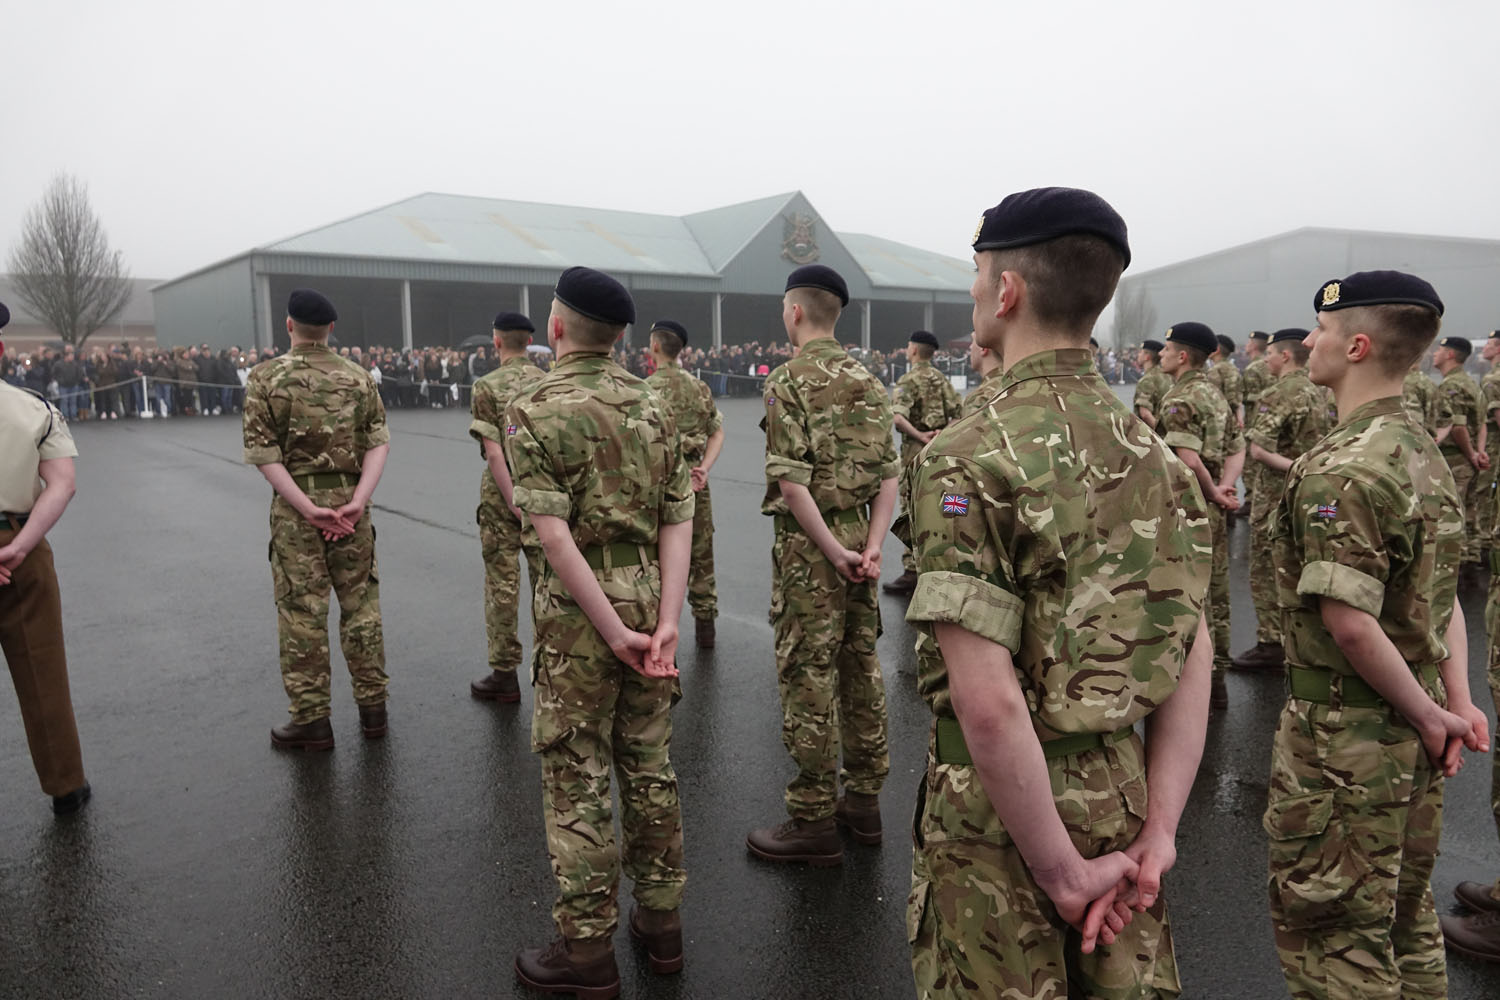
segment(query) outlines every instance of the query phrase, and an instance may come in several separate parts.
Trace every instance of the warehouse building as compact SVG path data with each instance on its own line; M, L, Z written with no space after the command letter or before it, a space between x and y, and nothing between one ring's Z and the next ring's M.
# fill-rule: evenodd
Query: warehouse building
M681 217L427 193L258 248L154 287L157 338L163 345L207 343L215 347L285 345L284 302L291 289L311 285L331 296L341 315L335 334L341 346L455 346L470 336L487 334L495 312L517 308L542 326L558 273L580 263L610 272L631 288L641 323L668 316L687 324L696 344L733 344L782 338L781 293L788 272L814 261L837 269L849 283L852 301L837 329L842 341L885 350L905 344L910 331L924 327L946 340L966 337L971 328L972 263L868 235L835 233L800 191Z

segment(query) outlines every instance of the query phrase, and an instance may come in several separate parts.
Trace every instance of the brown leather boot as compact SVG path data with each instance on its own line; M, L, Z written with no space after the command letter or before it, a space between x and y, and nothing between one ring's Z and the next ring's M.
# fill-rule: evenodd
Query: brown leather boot
M1500 884L1493 885L1470 881L1462 881L1455 887L1454 895L1461 904L1475 911L1500 911L1500 898L1495 893Z
M658 974L670 974L680 972L684 964L684 958L680 916L677 910L653 910L637 906L633 908L629 923L629 931L632 938L645 946L652 972Z
M387 732L387 712L386 703L357 706L363 734L366 739L376 739L384 737Z
M1216 669L1212 673L1210 704L1211 711L1226 710L1228 706L1227 686L1223 671Z
M1280 670L1284 668L1285 658L1283 645L1279 642L1258 641L1255 645L1232 660L1232 665L1235 669L1246 670Z
M1500 963L1500 911L1487 910L1469 916L1439 915L1440 925L1447 948L1469 957L1483 961Z
M495 669L487 676L471 683L471 695L478 699L509 703L519 702L521 696L516 671Z
M716 633L715 620L711 618L695 618L695 636L697 648L710 649L715 648L716 640Z
M897 595L909 595L914 592L918 579L918 574L912 570L906 570L896 579L882 585L882 590L886 593Z
M837 823L849 829L854 838L861 844L874 845L882 842L882 827L878 796L854 792L846 792L836 803L834 817Z
M806 821L793 818L777 826L754 830L747 836L747 846L751 853L764 860L776 862L803 862L815 867L827 867L841 865L843 858L843 849L833 817L820 820Z
M515 964L516 973L521 982L535 990L551 994L573 994L582 1000L612 1000L620 993L620 979L612 944L609 939L568 940L559 938L544 948L526 949L518 955Z
M289 723L273 728L271 732L271 741L274 748L284 750L322 751L331 750L334 745L334 738L330 720L326 717L304 724Z

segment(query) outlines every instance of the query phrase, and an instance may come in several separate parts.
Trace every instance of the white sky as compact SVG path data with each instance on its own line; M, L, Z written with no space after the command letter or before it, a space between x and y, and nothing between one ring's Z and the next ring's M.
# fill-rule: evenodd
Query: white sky
M21 218L55 171L76 173L137 277L164 278L425 190L679 214L800 188L835 230L866 232L965 258L979 213L1011 191L1051 183L1092 188L1112 202L1129 223L1137 271L1304 225L1500 238L1500 74L1494 66L1500 7L1494 0L1212 3L1208 2L828 2L676 3L245 0L213 2L0 0L4 96L0 100L0 249L13 245Z

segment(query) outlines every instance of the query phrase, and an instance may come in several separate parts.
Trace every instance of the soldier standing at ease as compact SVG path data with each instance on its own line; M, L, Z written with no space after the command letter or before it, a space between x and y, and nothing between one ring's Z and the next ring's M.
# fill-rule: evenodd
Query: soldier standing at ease
M1214 709L1227 709L1227 689L1223 672L1229 664L1230 627L1227 524L1224 513L1239 509L1234 486L1244 464L1243 435L1224 397L1207 379L1201 367L1218 344L1212 331L1204 323L1179 323L1167 331L1161 356L1162 370L1174 378L1174 384L1160 404L1157 431L1194 474L1206 500L1218 507L1210 509L1212 548L1208 612L1214 651L1210 706Z
M529 590L533 594L540 569L540 548L533 531L524 523L512 497L513 485L503 450L506 407L523 390L541 378L543 373L529 360L527 349L535 328L529 318L516 312L501 312L493 322L493 341L500 363L473 383L470 434L479 442L486 467L481 477L480 500L476 513L485 573L484 608L490 674L470 684L472 697L512 704L521 700L517 672L522 659L522 646L518 632L520 557L524 551L527 563Z
M936 369L931 360L939 345L934 334L920 329L910 335L906 353L910 367L893 388L893 424L901 436L903 469L908 473L921 449L941 430L961 415L962 401L946 375ZM915 562L909 548L902 553L903 574L882 586L883 592L909 596L916 584Z
M1254 461L1258 494L1251 511L1250 586L1256 616L1257 644L1232 661L1237 669L1282 669L1284 656L1279 612L1277 608L1269 532L1270 516L1281 495L1291 462L1316 444L1333 428L1322 387L1312 385L1305 370L1309 351L1303 342L1309 331L1287 327L1271 336L1265 359L1274 382L1259 394L1257 404L1249 405L1246 435L1249 458Z
M1271 373L1265 356L1270 334L1264 331L1253 331L1247 339L1246 348L1247 365L1241 373L1241 389L1244 417L1242 425L1247 431L1256 413L1256 405L1264 392L1276 378ZM1263 496L1262 474L1263 468L1260 463L1248 461L1243 476L1245 491L1241 506L1241 514L1248 514L1253 519L1256 506L1265 502Z
M1469 701L1465 620L1456 598L1456 572L1463 530L1453 478L1429 436L1406 414L1400 397L1403 376L1437 334L1443 305L1429 283L1398 271L1372 271L1325 283L1313 297L1319 323L1308 337L1310 377L1336 394L1339 426L1293 464L1271 528L1288 672L1288 695L1274 740L1264 826L1269 838L1268 900L1287 989L1296 1000L1357 997L1445 998L1447 994L1445 955L1429 882L1440 839L1444 774L1456 774L1464 746L1477 751L1486 743L1486 717Z
M1479 440L1476 449L1486 457L1484 467L1478 472L1474 489L1476 499L1478 542L1481 566L1488 568L1494 519L1494 510L1497 475L1500 471L1500 330L1490 332L1482 350L1482 357L1491 366L1480 381L1481 400L1483 412Z
M1004 366L1000 356L996 350L980 345L971 333L971 340L968 352L968 361L971 369L980 374L982 381L962 398L961 416L968 416L983 409L995 396L1003 385Z
M784 793L789 821L749 833L747 848L762 860L832 865L841 864L844 849L835 823L846 825L859 843L879 844L882 834L878 795L889 769L884 680L875 645L882 628L875 582L879 577L882 542L895 506L899 465L893 442L890 402L884 388L834 339L834 327L849 295L843 278L827 266L809 265L793 271L787 280L782 319L796 356L773 370L764 387L767 491L761 510L774 518L771 610L783 721L783 741L798 770Z
M657 368L645 382L660 395L677 427L695 493L693 536L687 599L695 622L695 643L700 648L714 648L716 638L717 595L713 556L713 518L708 476L723 447L722 417L705 382L683 370L677 359L689 340L685 326L671 320L658 320L650 333L650 354Z
M671 706L681 696L674 662L691 545L693 493L674 422L657 394L610 359L610 349L636 317L632 299L621 283L599 271L574 266L560 275L546 329L557 360L551 371L519 395L506 412L506 453L514 483L512 501L531 519L547 560L536 587L533 748L540 756L548 851L560 891L552 913L559 936L549 947L524 950L515 961L520 981L536 989L606 1000L620 991L612 937L618 925L617 889L621 863L635 886L629 933L644 944L653 973L679 972L684 963L679 907L686 879L677 781L670 760ZM610 765L619 779L623 849L615 848Z
M33 763L43 792L52 796L55 815L75 814L92 796L85 777L67 673L59 589L51 549L45 538L75 494L74 458L78 453L65 420L55 407L31 392L0 381L0 644L14 684ZM9 309L0 302L0 330L9 323Z
M1435 437L1437 433L1437 387L1421 368L1422 359L1418 358L1404 378L1402 397L1404 406L1415 422L1424 427L1430 435Z
M1220 392L1229 404L1231 414L1240 426L1244 426L1244 400L1241 375L1233 360L1236 346L1232 339L1222 334L1215 335L1216 346L1210 357L1212 363L1207 370L1208 379Z
M1460 336L1443 337L1434 354L1434 364L1444 376L1438 388L1440 400L1436 440L1451 471L1462 507L1465 527L1462 550L1462 570L1478 569L1481 542L1476 534L1478 498L1475 493L1477 474L1488 466L1488 458L1477 447L1484 418L1484 407L1479 386L1463 368L1472 350L1471 342Z
M1110 299L1129 256L1124 222L1097 194L1053 187L1012 195L985 213L975 237L975 337L1006 359L1005 384L984 412L948 428L925 449L915 472L910 516L921 576L906 619L918 626L919 690L936 716L917 807L912 889L907 907L917 994L933 1000L1016 997L1176 997L1180 990L1161 878L1176 860L1175 833L1203 751L1212 646L1203 616L1210 514L1182 461L1117 399L1084 347L1089 329ZM1137 914L1127 927L1122 878ZM1145 745L1132 727L1146 719Z
M1146 424L1154 429L1157 425L1160 403L1172 385L1174 380L1160 369L1160 354L1165 345L1153 338L1142 341L1137 354L1137 362L1144 372L1134 387L1133 410Z
M289 295L286 325L292 347L287 353L255 366L248 377L242 423L245 463L255 465L275 491L270 511L270 558L278 620L281 673L290 704L291 722L271 730L272 745L278 749L327 750L334 746L330 709L329 589L335 591L340 607L340 644L350 672L363 735L371 739L385 736L387 687L373 525L366 509L381 476L389 448L389 433L378 392L367 371L334 353L326 344L338 315L331 302L316 291L299 289Z

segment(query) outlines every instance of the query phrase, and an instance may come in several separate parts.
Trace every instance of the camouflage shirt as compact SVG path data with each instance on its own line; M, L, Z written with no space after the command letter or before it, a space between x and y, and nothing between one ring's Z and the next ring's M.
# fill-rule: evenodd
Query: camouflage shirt
M1406 414L1400 397L1392 396L1365 403L1293 465L1278 509L1272 514L1271 535L1287 663L1349 675L1355 672L1321 620L1319 598L1333 598L1374 616L1407 663L1414 666L1435 664L1447 656L1444 634L1451 618L1464 525L1452 475L1429 434Z
M1228 402L1232 413L1238 410L1244 403L1241 374L1232 360L1215 361L1205 372L1208 378Z
M766 434L765 476L768 484L761 511L767 515L790 513L778 487L781 479L807 486L820 511L827 514L869 503L879 491L882 481L897 478L900 471L892 434L892 412L885 388L831 338L817 338L803 345L795 357L777 367L767 378L764 388L766 414L761 424Z
M1413 420L1425 428L1429 434L1435 435L1437 430L1435 405L1436 387L1432 381L1426 374L1419 371L1412 371L1406 375L1403 384L1403 405Z
M1265 357L1261 356L1250 362L1241 374L1241 387L1243 402L1247 409L1260 400L1261 396L1277 379L1271 372Z
M1222 473L1224 458L1234 451L1227 447L1226 436L1229 424L1235 422L1225 400L1201 369L1193 369L1180 374L1159 405L1157 430L1166 444L1174 448L1184 448L1196 452L1203 461L1210 475L1216 478Z
M963 402L947 377L938 371L930 361L918 361L897 381L893 389L893 415L901 415L920 431L936 431L945 427L961 415ZM901 439L901 455L904 462L911 463L925 443L902 434Z
M968 416L982 409L1005 385L1003 368L998 366L983 378L980 384L972 389L963 397L960 416Z
M1477 445L1483 410L1482 396L1478 384L1463 368L1455 368L1444 376L1438 387L1439 404L1437 425L1439 430L1450 425L1467 427L1471 445ZM1445 455L1461 455L1461 450L1449 435L1440 448Z
M1484 409L1484 418L1488 426L1485 451L1492 460L1492 467L1500 458L1500 430L1497 430L1497 422L1500 418L1495 411L1500 408L1500 369L1493 369L1481 379L1482 404Z
M560 358L544 377L521 391L506 410L505 450L514 483L513 501L527 515L555 516L567 520L578 548L616 543L655 545L659 526L692 519L694 503L688 465L683 458L675 425L658 396L604 353L575 351Z
M483 441L487 439L503 446L505 437L502 432L505 410L513 399L525 388L541 378L544 373L526 358L510 358L474 382L471 409L470 435L479 443L482 458L484 454ZM503 502L498 486L486 465L482 478L481 492L483 499L497 504Z
M952 715L947 671L933 636L933 623L953 623L1008 648L1038 730L1058 734L1114 731L1149 714L1174 692L1204 604L1208 585L1211 541L1208 515L1192 475L1165 444L1121 403L1099 375L1087 350L1069 349L1032 354L1010 369L1008 381L984 414L964 418L928 445L915 470L910 514L920 577L906 617L918 626L919 691L936 714Z
M695 466L703 459L708 438L722 426L722 417L714 403L712 393L706 383L690 374L674 363L660 367L646 379L646 384L661 397L678 428L684 455L691 466Z
M384 408L373 380L363 368L339 356L324 344L298 344L287 353L261 363L251 370L245 390L242 424L244 462L256 466L281 462L292 475L334 472L358 477L366 450L390 442Z
M1154 367L1140 377L1136 385L1133 400L1133 407L1137 409L1144 408L1155 417L1159 418L1161 413L1160 404L1173 385L1173 379L1158 367Z
M1332 429L1336 421L1330 420L1327 401L1322 388L1312 383L1305 369L1296 369L1278 378L1261 396L1245 436L1247 441L1284 458L1294 459L1309 450ZM1285 473L1259 463L1262 484L1279 496L1285 481Z

